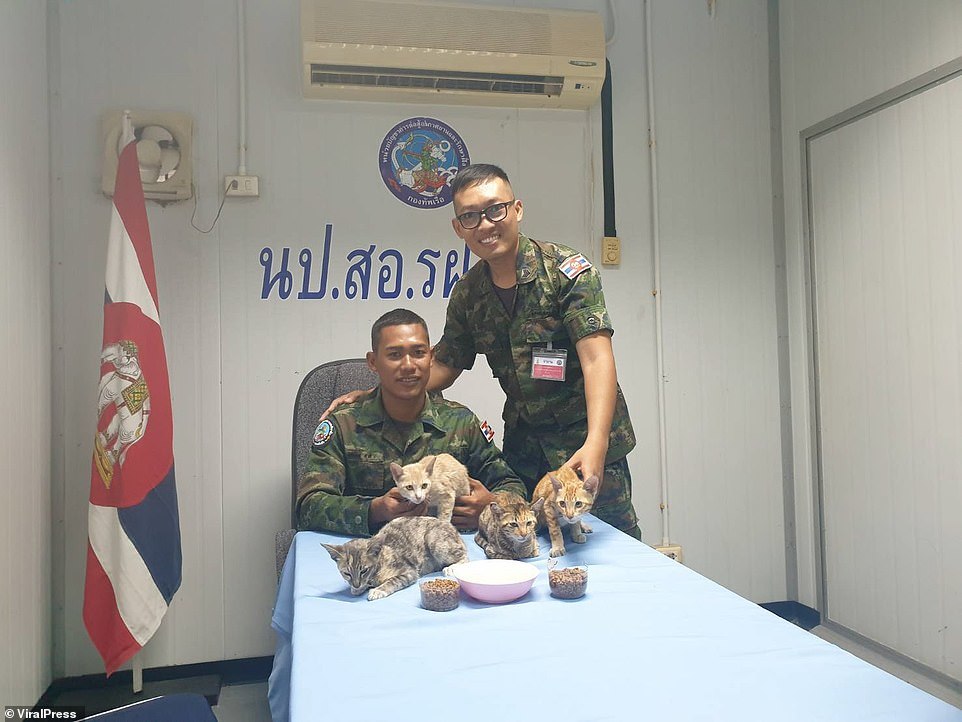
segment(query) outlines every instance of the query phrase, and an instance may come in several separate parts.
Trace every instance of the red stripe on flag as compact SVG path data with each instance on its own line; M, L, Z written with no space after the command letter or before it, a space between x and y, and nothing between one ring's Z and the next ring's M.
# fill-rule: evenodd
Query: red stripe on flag
M149 228L136 150L136 142L130 142L122 151L119 158L113 200L135 249L149 290L154 301L155 307L159 310L157 288Z
M140 651L141 647L131 635L119 613L115 595L110 581L88 542L83 612L83 619L89 635L97 648L104 661L106 673L108 677L122 665Z

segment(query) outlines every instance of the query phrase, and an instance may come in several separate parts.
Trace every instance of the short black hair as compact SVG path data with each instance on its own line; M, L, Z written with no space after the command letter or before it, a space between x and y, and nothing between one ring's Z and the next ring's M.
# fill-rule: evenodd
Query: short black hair
M459 170L450 186L452 199L463 189L475 186L496 178L500 179L510 186L510 182L506 173L501 167L491 164L479 163L469 165Z
M376 352L380 338L382 329L386 327L404 325L419 325L424 328L425 334L429 336L427 325L423 318L409 309L401 308L397 308L384 314L375 321L372 327L371 334L371 349Z

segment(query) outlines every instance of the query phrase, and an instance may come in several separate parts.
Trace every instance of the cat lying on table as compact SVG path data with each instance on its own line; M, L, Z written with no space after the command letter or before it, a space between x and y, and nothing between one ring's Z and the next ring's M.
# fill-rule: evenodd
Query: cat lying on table
M351 539L339 545L323 544L337 565L338 571L349 584L351 593L356 596L368 591L368 600L383 598L415 583L419 577L468 560L467 549L458 532L449 522L429 517L398 517L389 522L375 535L368 539Z
M482 510L478 522L478 531L474 539L489 559L522 559L536 557L540 554L536 533L537 522L536 513L541 510L544 503L543 498L531 505L518 495L510 492L495 492L496 499Z

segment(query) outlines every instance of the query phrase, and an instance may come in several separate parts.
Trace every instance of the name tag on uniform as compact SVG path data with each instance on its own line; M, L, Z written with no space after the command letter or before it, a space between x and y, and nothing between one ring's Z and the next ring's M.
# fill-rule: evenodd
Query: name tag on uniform
M532 352L532 366L531 377L540 380L561 381L565 380L567 349L560 349L534 348Z

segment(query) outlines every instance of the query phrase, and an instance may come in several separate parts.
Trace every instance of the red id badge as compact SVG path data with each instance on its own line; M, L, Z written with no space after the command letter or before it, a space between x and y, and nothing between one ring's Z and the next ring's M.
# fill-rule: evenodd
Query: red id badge
M532 352L532 366L531 377L540 380L561 381L565 380L567 349L560 349L534 348Z

